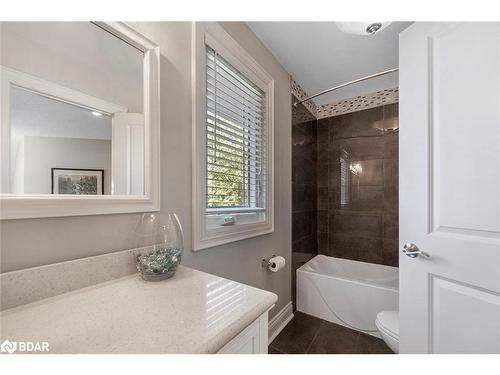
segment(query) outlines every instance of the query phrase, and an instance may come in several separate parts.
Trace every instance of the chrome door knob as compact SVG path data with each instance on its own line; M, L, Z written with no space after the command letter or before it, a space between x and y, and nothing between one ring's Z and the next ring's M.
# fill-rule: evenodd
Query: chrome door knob
M406 255L412 258L416 258L420 255L427 257L428 259L430 256L429 254L425 252L420 250L415 244L411 243L406 243L403 247L403 248L402 252Z

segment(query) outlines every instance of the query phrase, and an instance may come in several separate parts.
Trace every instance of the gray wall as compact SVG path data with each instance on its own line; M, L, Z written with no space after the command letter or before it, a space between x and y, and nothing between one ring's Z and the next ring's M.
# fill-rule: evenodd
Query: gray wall
M280 299L270 315L272 316L291 300L291 147L291 116L289 75L244 23L222 23L223 27L275 78L275 233L196 252L191 252L191 31L192 23L162 22L158 23L135 23L130 25L159 44L162 52L161 65L161 213L175 211L179 216L185 232L185 253L183 259L184 265L229 278L277 293ZM1 271L7 271L116 251L148 244L152 240L148 234L148 224L141 221L142 214L77 217L2 221L1 226ZM277 273L271 273L261 268L261 258L273 254L283 255L288 261L286 269Z
M111 176L111 141L107 140L50 137L39 137L25 136L24 141L24 192L27 194L51 194L51 168L97 169L104 169L104 194L110 194Z

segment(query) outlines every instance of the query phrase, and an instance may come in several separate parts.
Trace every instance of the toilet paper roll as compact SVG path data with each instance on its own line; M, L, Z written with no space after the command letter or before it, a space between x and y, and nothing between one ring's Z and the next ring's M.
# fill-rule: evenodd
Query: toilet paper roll
M269 260L268 269L272 272L276 272L280 270L285 267L286 262L284 257L280 256L275 256Z

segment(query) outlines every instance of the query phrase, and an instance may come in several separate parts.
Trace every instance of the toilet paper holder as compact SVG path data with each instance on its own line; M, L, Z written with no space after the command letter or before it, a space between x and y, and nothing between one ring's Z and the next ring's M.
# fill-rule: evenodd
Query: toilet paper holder
M263 258L262 261L262 267L264 268L268 268L270 264L270 259L274 258L275 256L276 258L276 254L273 254L273 255L267 258Z

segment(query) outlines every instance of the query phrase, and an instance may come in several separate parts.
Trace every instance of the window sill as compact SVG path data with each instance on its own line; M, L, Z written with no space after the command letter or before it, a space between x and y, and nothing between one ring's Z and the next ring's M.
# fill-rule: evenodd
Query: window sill
M211 228L206 228L205 232L199 236L196 236L193 246L193 250L196 251L202 250L229 243L243 240L267 234L274 232L274 226L269 222L264 222L258 222L243 224L238 224L226 226L219 226Z

